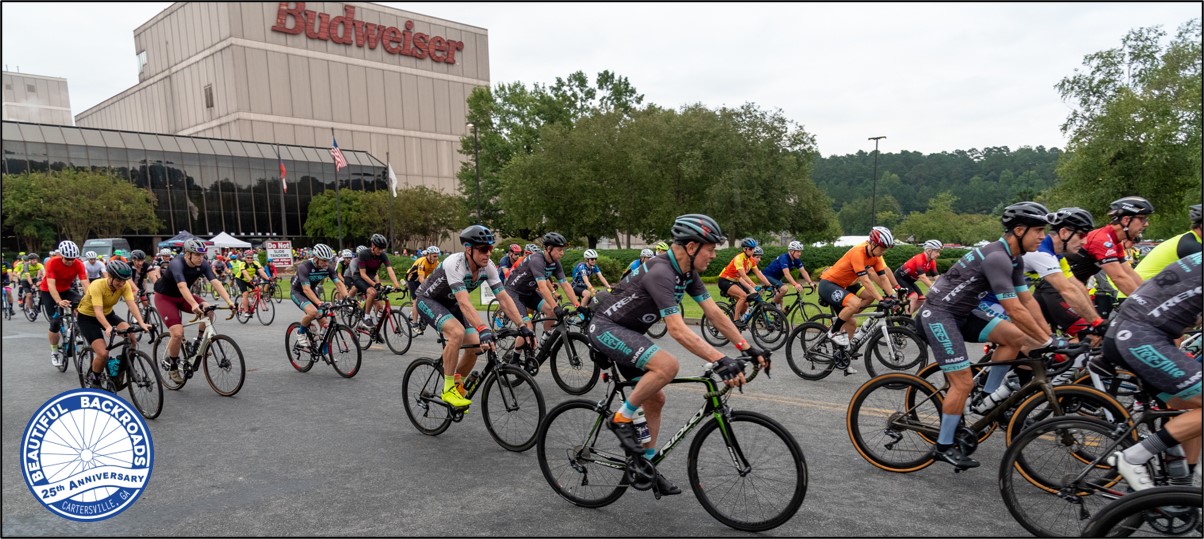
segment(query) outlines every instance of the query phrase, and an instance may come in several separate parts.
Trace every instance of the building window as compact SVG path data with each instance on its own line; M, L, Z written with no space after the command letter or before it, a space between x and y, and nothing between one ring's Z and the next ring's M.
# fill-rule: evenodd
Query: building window
M212 84L204 86L204 94L205 104L206 108L213 108L214 106L213 91Z
M143 74L144 71L148 63L148 56L146 51L141 51L137 53L138 71L139 75Z
M27 93L34 94L36 94L36 85L32 84L27 84Z

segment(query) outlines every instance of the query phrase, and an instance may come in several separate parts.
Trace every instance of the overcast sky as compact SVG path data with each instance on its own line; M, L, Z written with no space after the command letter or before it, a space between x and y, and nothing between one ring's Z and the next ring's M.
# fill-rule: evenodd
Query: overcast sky
M606 68L627 77L648 103L674 108L696 102L712 108L753 102L765 109L777 109L815 135L824 156L874 150L870 136L887 136L880 143L881 152L916 151L927 153L994 146L1066 146L1059 128L1069 112L1053 86L1081 66L1086 54L1115 47L1131 28L1159 25L1171 36L1182 23L1201 14L1199 3L845 4L544 4L409 3L383 2L392 7L484 28L489 32L491 82L548 83L579 69L592 77ZM170 3L3 3L3 62L6 70L67 78L73 113L78 113L138 83L132 31Z

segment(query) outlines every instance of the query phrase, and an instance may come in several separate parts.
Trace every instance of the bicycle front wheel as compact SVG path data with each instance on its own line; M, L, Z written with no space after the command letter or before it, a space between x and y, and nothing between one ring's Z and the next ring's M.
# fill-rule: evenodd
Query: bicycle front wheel
M777 350L785 344L789 328L786 315L775 305L771 304L759 309L750 320L750 331L753 341L760 346L771 351Z
M443 384L442 367L442 359L419 358L408 366L403 377L403 402L406 413L411 422L421 433L433 436L443 433L450 425L452 420L449 408L442 403L441 398Z
M667 332L667 326L663 318L659 319L650 326L646 334L650 337L655 338L663 337Z
M535 444L540 423L543 419L546 411L543 395L534 378L520 368L509 365L503 365L484 379L482 405L484 422L490 434L498 444L509 451L520 452L527 450Z
M726 345L729 341L718 329L710 319L704 313L700 320L700 328L704 339L710 344L717 347ZM717 305L730 320L732 311L730 306L718 302Z
M403 355L408 351L412 343L412 332L410 323L408 317L400 308L393 308L380 331L387 346L396 355Z
M577 506L595 508L606 506L619 499L626 490L628 484L625 476L626 456L617 437L602 426L607 414L597 410L594 403L584 400L572 400L560 404L551 410L540 426L536 445L540 468L547 482L558 495Z
M240 390L245 380L246 369L242 352L238 345L230 337L223 335L216 335L208 345L204 358L204 368L206 379L213 390L221 396L233 396Z
M751 411L733 411L727 420L711 419L696 435L690 447L688 469L690 484L699 502L717 520L737 530L758 532L775 528L785 523L795 515L806 495L808 476L804 455L795 438L781 425L769 417Z
M1118 500L1109 504L1093 516L1081 534L1085 537L1126 537L1134 535L1177 535L1198 536L1202 502L1204 498L1199 487L1181 486L1164 486L1126 495Z
M261 298L256 303L256 314L258 319L262 325L267 326L273 322L276 313L275 309L275 305L270 298Z
M927 467L935 461L932 454L933 443L940 429L942 398L937 390L922 379L906 373L889 373L870 379L856 391L849 405L846 419L849 436L857 452L870 463L883 470L898 473L910 473Z
M309 371L312 367L314 363L313 355L310 352L308 344L302 345L303 341L309 337L298 332L301 326L299 322L292 322L286 330L285 351L291 365L298 371L303 373Z
M1092 387L1073 385L1064 385L1053 388L1063 414L1098 419L1114 425L1123 423L1129 419L1129 414L1122 405L1109 395ZM1006 441L1009 444L1023 433L1026 428L1051 417L1055 417L1055 412L1043 391L1030 396L1018 405L1007 426Z
M362 352L356 341L356 336L352 329L341 325L336 325L324 342L326 358L339 375L345 378L351 378L357 374L362 362Z
M889 325L885 327L886 337L883 337L883 330L880 325L867 342L867 348L865 356L865 364L867 372L871 378L877 375L877 371L885 368L885 372L917 372L927 364L927 346L914 331L900 326L893 326Z
M142 350L127 351L126 379L130 397L133 403L145 419L155 419L161 414L163 403L163 391L161 376L152 359Z
M161 380L165 388L173 391L181 389L187 382L188 378L182 378L181 382L177 384L166 373L168 358L168 347L171 337L169 333L165 332L159 334L158 338L154 343L152 359L161 367ZM179 367L182 368L185 358L179 357ZM182 356L184 355L183 345L177 353Z
M578 332L567 332L567 338L556 350L551 360L551 370L554 381L562 390L572 395L581 395L590 391L596 384L600 375L600 369L589 356L590 345L587 337Z
M827 328L822 324L815 322L806 322L794 328L787 340L786 351L787 362L792 371L799 376L808 380L820 380L831 374L835 367L835 346L830 339L826 338Z

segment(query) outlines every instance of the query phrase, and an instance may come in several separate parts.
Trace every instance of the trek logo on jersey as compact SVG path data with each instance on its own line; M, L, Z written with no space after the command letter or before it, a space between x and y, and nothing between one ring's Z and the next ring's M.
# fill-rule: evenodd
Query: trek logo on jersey
M621 299L617 301L610 307L603 312L604 315L609 316L613 316L624 306L636 299L636 295L632 295Z
M1187 290L1176 295L1164 302L1149 313L1150 316L1156 318L1160 317L1172 308L1181 303L1200 295L1204 287L1198 286L1191 290Z
M1135 357L1150 367L1164 372L1175 377L1183 377L1186 373L1181 369L1171 360L1161 354L1151 345L1144 345L1129 349L1130 353Z
M973 276L968 279L957 286L946 295L942 299L946 301L951 301L964 289L971 284L978 280L978 276Z
M146 424L139 412L122 399L108 392L91 389L76 389L59 394L47 401L31 418L22 437L21 466L24 479L34 497L50 511L64 518L80 521L100 521L119 514L135 502L143 492L150 477L154 458L153 444Z

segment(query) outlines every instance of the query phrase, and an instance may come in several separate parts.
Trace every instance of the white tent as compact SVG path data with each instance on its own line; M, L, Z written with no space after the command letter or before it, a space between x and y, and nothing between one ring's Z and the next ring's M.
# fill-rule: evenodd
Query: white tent
M238 239L224 232L222 232L211 239L215 247L222 248L250 248L252 244Z

